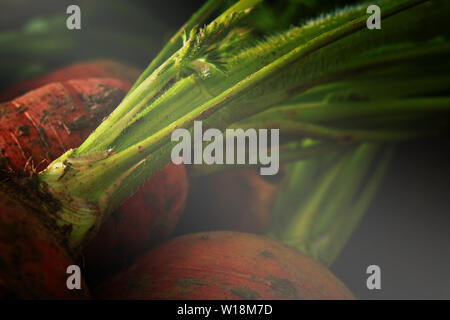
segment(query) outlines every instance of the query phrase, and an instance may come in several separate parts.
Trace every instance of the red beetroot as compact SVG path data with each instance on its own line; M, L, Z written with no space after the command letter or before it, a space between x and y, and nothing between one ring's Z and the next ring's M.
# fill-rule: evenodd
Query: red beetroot
M86 267L95 279L93 281L100 279L111 271L119 269L130 262L147 248L165 240L173 231L183 211L188 189L188 183L185 166L170 163L150 177L147 181L134 195L126 200L102 225L97 235L85 251Z
M0 160L6 168L15 169L25 168L28 172L34 165L39 170L44 168L51 161L68 149L77 147L112 109L119 104L131 84L116 79L94 79L72 80L49 84L1 106L0 129ZM105 223L86 254L86 267L95 274L98 270L103 273L109 266L120 266L136 254L143 251L147 247L165 239L173 230L183 209L187 192L187 180L184 166L167 165L152 177L129 199ZM52 78L62 73L57 70Z
M81 290L69 290L66 285L66 281L69 275L66 273L67 267L74 264L67 253L42 219L42 215L26 207L22 203L11 197L0 187L0 298L41 299L85 299L90 297L86 284L82 283ZM31 201L30 193L25 193L28 197L23 201ZM11 187L8 187L8 192L11 192Z
M270 181L259 175L257 170L247 169L243 170L233 170L200 177L192 179L186 210L179 227L192 231L232 230L236 231L256 233L260 234L266 232L270 222L273 206L280 181Z
M109 114L126 93L129 84L118 79L104 78L93 78L82 80L74 80L52 83L28 93L0 106L0 158L2 166L11 169L24 169L29 172L34 166L39 171L45 168L52 161L70 148L79 146L90 133L100 122L103 117Z
M27 92L51 83L78 79L97 78L116 78L129 83L133 83L137 78L139 74L139 71L133 67L116 62L112 60L103 59L99 60L89 61L71 65L57 70L40 77L24 81L16 84L6 90L0 94L0 101L9 101Z
M301 254L296 250L262 236L233 232L212 232L192 234L176 238L144 254L128 269L118 274L97 288L97 297L109 299L353 299L352 295L345 285L326 269L312 259Z

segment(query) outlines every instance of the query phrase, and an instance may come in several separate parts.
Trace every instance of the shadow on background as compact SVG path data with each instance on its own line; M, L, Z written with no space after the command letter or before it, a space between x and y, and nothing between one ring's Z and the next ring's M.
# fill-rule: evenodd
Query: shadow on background
M1 0L0 5L0 90L20 80L39 75L62 66L87 59L110 58L144 68L159 51L169 38L202 4L202 0L178 1L135 0L131 1L115 0L78 0L74 1L64 0ZM66 26L66 9L71 4L78 4L81 9L81 30L68 30Z
M444 140L400 144L388 173L369 210L340 256L331 269L339 278L345 282L358 298L367 299L450 299L450 231L450 204L450 141ZM366 286L366 267L372 264L380 265L382 290L368 290Z

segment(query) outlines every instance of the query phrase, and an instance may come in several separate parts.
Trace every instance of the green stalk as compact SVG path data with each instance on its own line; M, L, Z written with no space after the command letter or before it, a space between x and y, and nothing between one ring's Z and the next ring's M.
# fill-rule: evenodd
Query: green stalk
M311 231L311 227L320 211L325 195L327 194L341 172L352 158L352 152L348 152L322 177L320 179L313 195L308 198L306 203L302 204L302 209L292 217L291 216L290 222L281 233L280 236L282 240L290 245L295 245L299 247L307 246L307 240ZM302 251L308 250L305 247Z
M216 57L221 54L220 45L229 33L249 12L248 6L257 2L241 0L237 5L240 10L220 17L200 31L192 30L184 46L160 65L126 97L116 109L77 150L71 150L52 163L39 177L41 187L61 201L62 209L54 214L57 222L65 232L69 245L75 248L82 247L96 231L104 218L150 176L170 160L170 150L175 143L170 141L171 134L177 127L192 130L194 121L203 120L206 127L225 128L237 121L284 102L308 88L348 75L349 69L353 72L384 63L386 57L379 57L374 53L355 50L358 44L373 48L374 43L367 43L363 32L367 32L365 8L358 7L347 12L324 20L323 25L318 23L288 32L257 46L261 53L261 59L255 59L252 49L246 50L240 55ZM383 2L383 20L396 15L426 1L412 0ZM177 102L184 101L184 96L171 94L190 87L199 87L203 93L197 103L183 109ZM162 101L171 101L171 117L160 125L149 126L150 119L145 117L152 112L160 113ZM225 74L221 68L222 58L225 59ZM267 44L273 45L273 50L266 53ZM251 67L247 71L247 65L238 64L247 61ZM423 50L422 55L429 55L429 50ZM398 61L402 54L397 54L397 58L391 61Z
M368 207L380 184L392 155L392 147L386 148L379 157L380 146L371 144L363 144L355 150L340 155L337 162L335 158L328 158L324 163L310 160L297 163L286 171L290 178L287 188L281 189L268 235L298 249L304 253L311 256L326 266L330 266L344 246ZM295 173L302 169L301 174ZM302 189L307 191L297 192ZM311 166L315 167L311 171Z
M209 48L216 42L220 42L236 24L250 12L250 5L260 2L256 0L242 0L230 9L235 8L240 11L235 11L227 12L215 19L211 24L197 32L195 29L191 30L190 36L182 48L177 51L158 67L129 94L110 115L77 150L76 154L80 155L87 152L105 150L113 145L113 142L134 122L140 121L143 115L136 116L145 109L147 113L155 107L147 106L151 101L157 99L164 87L170 86L170 83L176 80L180 80L181 75L185 73L192 73L197 66L195 63L205 65L210 65L203 60L208 54ZM145 130L137 137L137 141L149 135L149 128L144 128ZM126 146L132 146L129 142ZM127 136L134 136L130 134Z
M280 163L285 164L318 157L323 156L335 151L342 150L349 147L338 144L326 142L309 146L304 146L297 143L292 143L279 146L279 159ZM221 165L215 164L209 165L205 164L191 165L190 176L201 176L231 170L236 170L248 168L259 168L260 164L233 164ZM245 156L248 157L248 151Z
M340 253L367 210L382 182L393 154L393 148L389 146L377 163L373 172L367 179L368 182L364 185L359 185L360 192L355 196L358 191L354 190L344 195L339 203L333 203L333 208L329 209L327 215L323 215L321 220L317 222L317 228L314 228L313 232L308 241L309 253L326 266L331 266Z
M122 135L115 140L114 147L117 151L139 142L144 127L146 133L155 133L159 130L170 125L191 110L209 101L218 94L229 89L229 85L238 84L236 80L248 78L249 72L242 73L253 66L258 69L261 64L256 63L254 58L255 54L259 56L263 55L263 60L266 59L263 52L271 52L267 50L259 51L267 47L262 44L258 50L250 49L250 54L246 51L230 62L231 66L227 76L213 74L207 79L198 79L193 75L180 81L142 111L133 120L135 125L129 127L132 134ZM355 70L350 72L359 72L362 67L367 68L369 64L374 68L379 68L381 64L385 64L388 57L384 56L377 59L373 56L366 57L362 60L354 59L343 63L337 59L340 55L328 56L321 55L322 50L313 54L314 58L299 65L297 72L286 73L285 79L291 77L295 79L300 73L308 76L295 80L304 84L304 88L317 85L322 81L327 82L336 78L349 76L346 74L339 74L339 70ZM266 94L276 88L275 81L268 84L265 95L260 94L265 89L261 86L254 90L256 96L245 97L243 101L236 102L213 116L217 122L230 123L258 112L271 105L271 96ZM309 66L317 64L330 63L326 61L331 61L329 71L325 67L321 78L315 69L311 72ZM405 59L405 52L395 52L395 59L390 63L398 63ZM424 51L423 47L421 53L415 53L414 57L431 54L432 49L428 48ZM290 31L294 43L305 37L294 38L295 32ZM246 69L234 62L238 58L241 63L246 65ZM433 48L437 52L443 48ZM324 78L323 74L328 74L328 78ZM365 42L364 37L360 36L361 40ZM273 96L277 97L275 91ZM331 74L334 69L335 74ZM182 89L183 94L179 93ZM336 61L336 65L332 64Z
M448 114L450 111L450 97L432 97L430 98L421 98L393 100L336 103L320 102L298 103L275 107L256 115L250 119L244 120L245 126L249 126L252 121L261 123L261 121L273 121L273 119L280 119L280 121L294 121L320 123L344 120L358 121L358 119L365 119L379 116L414 115L423 116L429 114Z
M182 46L183 42L183 34L188 33L196 26L202 23L208 19L211 15L225 0L207 0L199 10L194 13L188 21L174 34L163 48L152 61L138 78L131 88L127 95L128 95L135 89L150 75L155 71L157 67L173 54Z
M285 120L277 121L271 121L249 122L244 125L240 125L232 126L232 128L241 128L245 130L250 128L261 129L275 129L282 128L281 134L287 136L291 139L297 140L304 137L315 138L334 141L344 144L350 144L358 142L395 142L412 139L420 137L425 137L435 133L434 132L426 131L422 132L417 130L356 130L340 129L319 125L294 121ZM290 141L288 139L284 141Z
M322 255L322 252L312 250L315 230L320 230L325 226L332 225L343 214L340 210L343 203L349 201L359 187L378 149L377 145L367 144L363 144L354 151L350 151L340 157L340 160L329 169L321 173L317 185L313 188L313 192L303 199L297 198L296 210L289 220L289 224L285 224L283 228L278 230L276 236L289 245L297 247L302 251L317 258Z
M195 74L179 81L162 95L140 111L133 112L133 124L126 127L134 134L124 134L117 131L102 137L105 139L95 139L95 134L79 148L78 153L83 153L88 151L105 149L105 144L120 150L137 143L142 139L143 133L148 136L170 125L190 111L201 106L220 94L227 90L231 91L243 85L246 77L252 76L252 70L261 71L268 61L273 61L273 52L277 55L282 54L294 45L308 38L301 30L294 30L274 38L254 48L248 50L230 60L226 77L221 73L217 74L212 71L211 75L206 79L199 79ZM303 83L304 88L318 84L322 81L327 82L333 79L346 76L345 74L337 74L330 76L333 70L337 71L342 68L346 70L353 69L357 72L362 66L367 67L369 60L374 67L380 67L376 64L386 63L386 56L378 57L379 61L375 63L376 57L370 55L362 60L355 59L342 62L339 54L323 56L319 50L310 60L298 65L298 69L291 72L286 71L285 78L292 77L297 82ZM230 123L260 111L270 105L268 99L256 100L261 97L260 91L264 89L259 85L257 97L251 97L253 102L246 97L241 103L235 103L224 111L217 114L218 121ZM311 71L309 66L322 63L330 64L329 69L324 68L322 73L317 74L318 70ZM306 30L314 35L324 28L314 25ZM401 51L392 62L398 63L400 59L404 59L405 52ZM343 19L332 20L325 23L326 27L333 26ZM280 83L273 81L266 86L268 93L271 87L276 88L273 83ZM124 101L118 109L132 107ZM286 98L274 92L274 96L278 98L277 102ZM283 43L269 51L269 45L273 46L279 42ZM302 79L296 79L300 73L308 75ZM355 54L353 47L349 52L342 55ZM366 41L362 35L358 37L358 41ZM320 79L320 75L326 75L327 73L329 78ZM106 123L98 131L106 130ZM177 56L183 57L182 48ZM430 49L426 52L421 54L430 54ZM358 8L357 12L366 13ZM257 55L262 59L253 59ZM302 48L309 47L303 43ZM109 123L116 120L108 119ZM240 107L247 104L247 108ZM349 43L358 43L351 40ZM183 95L178 92L183 90ZM277 71L272 69L273 73Z
M326 103L342 103L347 102L351 103L366 102L401 101L410 101L412 97L426 97L434 93L438 94L447 90L449 81L449 76L446 71L449 67L448 63L441 64L437 65L431 61L426 61L422 58L407 64L400 60L394 67L383 67L376 70L371 70L371 75L365 74L359 75L339 81L334 82L315 87L293 98L291 102L286 105L296 105L321 102Z
M288 164L284 170L287 178L279 190L276 199L270 225L269 235L275 238L279 239L279 235L285 230L286 226L291 223L291 219L300 204L305 203L306 199L310 199L319 185L320 176L324 174L324 170L329 170L347 150L334 150L320 157ZM320 145L318 141L306 139L300 145L305 148ZM355 147L347 147L352 151Z

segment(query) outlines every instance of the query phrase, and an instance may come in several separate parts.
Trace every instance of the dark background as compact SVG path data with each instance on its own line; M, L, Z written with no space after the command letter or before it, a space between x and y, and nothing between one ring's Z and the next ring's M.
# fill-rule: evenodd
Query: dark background
M0 89L6 88L15 82L41 74L65 65L84 60L102 58L109 58L143 68L151 61L165 43L192 14L204 3L200 0L178 1L133 0L131 1L119 0L0 0ZM72 4L80 5L81 11L81 30L68 30L66 26L66 8ZM42 42L37 39L41 34L26 34L23 30L28 25L37 25L45 29L42 33ZM14 36L16 40L5 40L5 33Z
M383 183L370 208L338 259L331 269L337 276L345 282L358 298L371 299L450 299L450 231L450 212L449 208L450 196L450 144L448 138L431 141L400 144ZM366 285L366 267L372 264L380 265L381 271L381 290L367 290Z
M450 147L448 138L400 144L382 186L365 217L331 270L348 285L358 298L371 299L450 299L450 231L450 198ZM91 58L107 57L127 62L143 68L159 50L163 44L177 29L204 2L200 0L177 0L155 1L143 0L123 1L114 0L80 1L42 0L38 1L22 0L1 0L0 5L0 32L17 30L33 17L47 17L57 14L64 14L68 4L80 4L82 12L82 31L67 31L64 23L61 30L55 30L56 33L75 38L74 45L48 57L23 50L13 55L6 47L0 48L0 88L6 87L15 81L44 72L75 61ZM382 274L382 290L369 291L366 287L366 267L372 264L380 265ZM106 38L101 34L109 34Z

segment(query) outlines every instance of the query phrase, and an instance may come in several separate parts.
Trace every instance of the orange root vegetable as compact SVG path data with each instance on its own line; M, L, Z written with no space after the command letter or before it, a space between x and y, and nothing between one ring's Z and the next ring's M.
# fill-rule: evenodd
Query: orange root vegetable
M57 70L40 77L18 83L12 86L3 92L0 93L0 101L9 101L27 92L32 90L54 82L59 82L78 79L97 78L113 78L120 79L128 83L133 83L137 78L140 72L136 68L113 61L113 60L102 59L100 60L89 61L71 65Z
M190 192L187 203L186 211L180 223L180 228L184 228L194 232L198 231L229 230L254 233L260 234L266 232L270 222L273 206L280 181L270 181L259 175L257 170L249 169L233 170L195 178L191 182Z
M135 257L146 249L166 239L173 231L184 209L188 188L188 182L184 165L175 165L170 163L158 171L132 196L125 201L102 225L97 235L85 251L85 257L87 270L94 282L99 280L109 273L129 264Z
M141 256L130 268L116 275L98 287L96 291L98 297L105 299L273 299L352 299L353 295L344 284L325 268L310 258L303 255L294 249L265 237L251 234L232 232L211 232L192 234L173 239Z
M74 80L52 83L30 92L9 102L0 105L0 165L10 170L24 169L26 171L34 170L39 171L43 169L53 160L69 149L79 146L90 133L100 122L102 118L108 115L125 94L130 84L117 79L107 78L92 78L83 80Z
M3 186L0 186L0 239L0 298L39 299L89 299L89 292L85 283L81 282L81 289L68 290L66 283L67 279L70 275L66 273L67 267L74 264L66 250L60 243L51 230L51 225L44 221L42 215L24 206L22 202L10 196L11 186L4 190ZM23 202L30 202L32 197L30 193L21 192L28 197Z
M85 79L64 81L48 84L0 106L0 166L10 171L23 169L27 172L40 170L57 157L69 149L78 147L101 121L106 116L118 105L131 84L118 79L104 78ZM183 210L187 192L187 179L184 166L166 165L145 183L106 221L91 246L86 252L86 268L94 274L121 265L150 246L164 240L173 230ZM53 74L52 79L62 73L58 71Z

